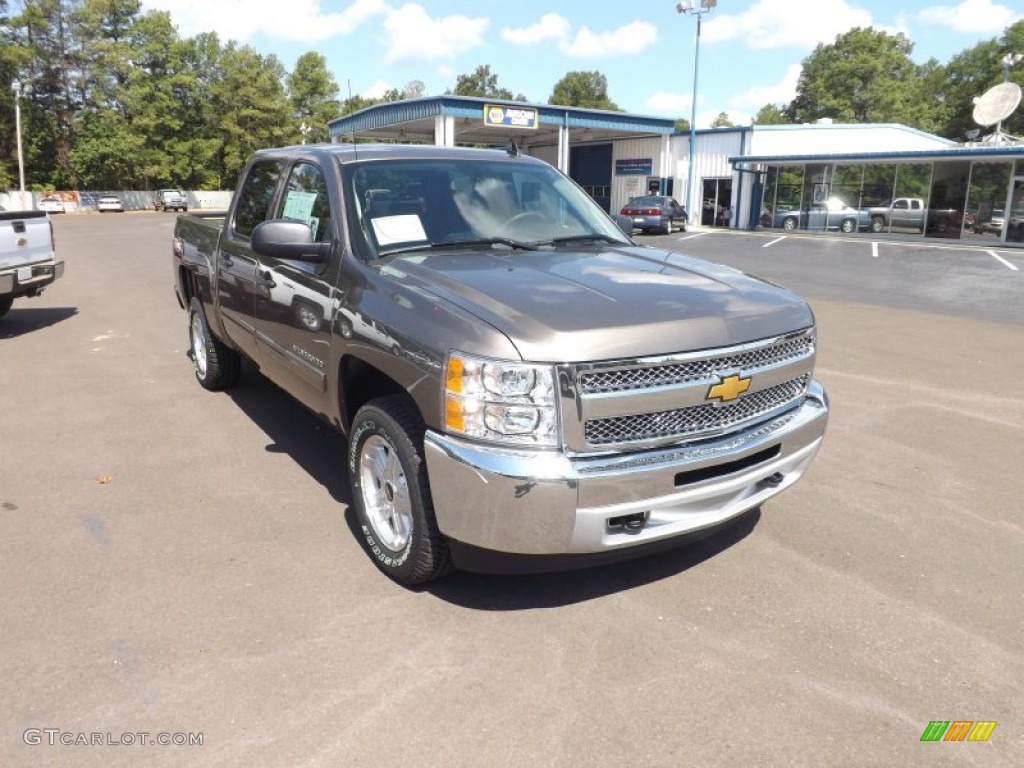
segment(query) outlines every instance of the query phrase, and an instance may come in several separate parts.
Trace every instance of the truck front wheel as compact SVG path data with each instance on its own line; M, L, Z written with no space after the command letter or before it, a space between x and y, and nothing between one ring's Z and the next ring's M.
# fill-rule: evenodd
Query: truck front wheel
M189 355L193 361L196 378L205 389L217 391L229 388L235 384L239 378L241 361L238 353L228 347L211 333L199 298L194 295L189 304L189 336L190 346Z
M422 452L424 425L414 406L406 397L398 395L374 399L359 409L350 431L348 467L355 511L362 545L380 570L400 584L413 585L435 580L452 569L447 543L437 527Z

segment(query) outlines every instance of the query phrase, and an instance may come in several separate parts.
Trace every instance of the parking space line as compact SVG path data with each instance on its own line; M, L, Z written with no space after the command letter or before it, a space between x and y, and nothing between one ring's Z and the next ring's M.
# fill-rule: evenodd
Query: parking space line
M879 256L879 243L876 241L872 241L872 256L877 259Z
M763 245L762 248L766 248L778 243L786 239L786 236L781 236Z
M1014 271L1019 271L1018 267L1012 263L1002 257L992 250L985 251L998 261L1010 269Z
M683 241L704 236L710 233L706 232L695 232L697 233L690 234L685 237L678 238L679 241Z

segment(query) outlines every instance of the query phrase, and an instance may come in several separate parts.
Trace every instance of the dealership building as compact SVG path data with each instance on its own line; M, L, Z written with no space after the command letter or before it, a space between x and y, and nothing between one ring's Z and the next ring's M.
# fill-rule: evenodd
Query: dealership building
M897 124L816 124L705 129L691 134L677 132L673 120L618 112L443 95L379 104L329 122L331 142L371 139L448 146L518 146L523 153L539 157L568 174L608 212L618 212L630 198L646 194L668 194L687 205L691 223L747 229L834 231L854 236L939 238L1024 245L1024 143L1001 138L961 144Z

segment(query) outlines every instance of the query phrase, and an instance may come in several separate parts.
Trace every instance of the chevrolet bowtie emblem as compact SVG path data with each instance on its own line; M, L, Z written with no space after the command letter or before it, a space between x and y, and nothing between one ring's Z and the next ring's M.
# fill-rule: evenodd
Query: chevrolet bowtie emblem
M706 397L707 400L717 400L720 402L729 402L734 400L749 389L752 379L750 378L743 378L737 375L733 375L723 379L719 384L711 386L708 391Z

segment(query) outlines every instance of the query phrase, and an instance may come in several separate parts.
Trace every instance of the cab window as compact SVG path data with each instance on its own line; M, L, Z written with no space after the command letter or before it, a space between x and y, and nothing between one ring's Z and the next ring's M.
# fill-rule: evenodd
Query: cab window
M233 228L235 234L248 238L255 226L267 219L281 172L281 160L265 160L254 163L239 193Z
M319 166L301 161L295 165L290 172L274 218L278 218L299 221L308 225L314 242L324 242L330 238L330 206L326 184L322 170Z

